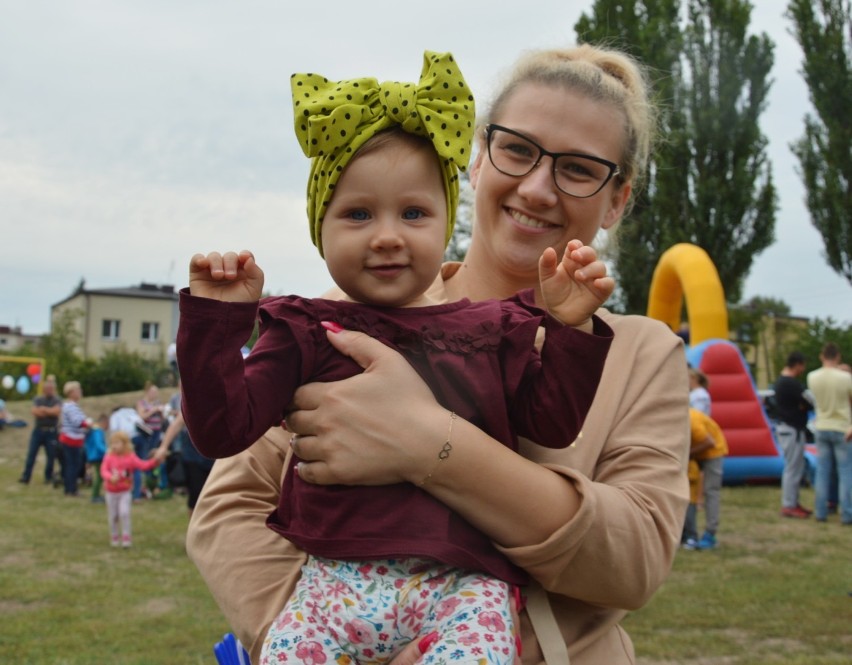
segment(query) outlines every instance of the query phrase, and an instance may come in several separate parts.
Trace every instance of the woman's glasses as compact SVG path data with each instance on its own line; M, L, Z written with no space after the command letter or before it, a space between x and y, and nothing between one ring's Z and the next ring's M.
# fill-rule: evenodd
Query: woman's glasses
M539 165L543 156L552 158L552 173L555 185L561 192L577 198L588 198L599 192L615 175L619 174L619 167L614 163L598 157L575 153L554 153L546 150L530 139L515 131L495 124L489 124L486 128L487 145L489 158L493 166L503 174L515 177L522 177L528 174Z

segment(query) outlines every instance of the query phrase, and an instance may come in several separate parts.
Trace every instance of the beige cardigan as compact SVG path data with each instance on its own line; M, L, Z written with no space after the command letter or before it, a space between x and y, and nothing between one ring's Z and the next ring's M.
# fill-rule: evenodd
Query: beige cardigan
M541 543L501 550L548 591L549 601L568 647L572 665L617 665L635 662L632 643L619 623L628 611L643 607L668 576L679 542L688 495L686 468L689 447L688 388L685 357L680 339L661 323L639 316L616 316L602 309L599 314L616 332L594 403L577 443L565 449L547 449L522 440L521 453L565 476L582 495L582 505L574 518ZM241 455L216 462L192 517L187 536L187 549L238 638L249 648L256 663L266 631L291 594L305 555L264 525L277 500L290 436L276 428ZM522 615L523 664L545 663L526 613Z

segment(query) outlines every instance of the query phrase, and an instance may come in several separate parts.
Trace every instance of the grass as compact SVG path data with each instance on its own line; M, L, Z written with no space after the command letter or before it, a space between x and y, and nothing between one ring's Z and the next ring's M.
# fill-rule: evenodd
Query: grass
M0 643L0 662L5 664L68 665L116 664L121 665L195 665L216 663L211 647L229 629L193 565L186 558L184 541L188 516L185 497L143 502L132 507L134 545L128 551L109 547L105 505L91 503L88 491L79 499L64 498L62 490L43 484L43 452L39 456L30 485L18 484L32 427L15 430L0 431ZM135 393L104 398L84 398L82 406L92 417L116 404L132 405L139 395ZM10 410L21 417L28 415L28 403L11 403Z
M671 577L646 607L626 618L624 625L633 638L641 665L688 663L699 665L767 665L775 663L818 665L849 663L852 650L852 632L849 620L852 615L852 558L852 528L840 526L836 514L827 523L779 518L780 487L774 486L723 487L722 512L718 550L698 552L680 551ZM802 504L813 505L813 491L803 489Z
M43 485L43 457L39 456L31 485L18 484L31 428L0 431L0 663L36 665L88 665L106 663L121 665L213 665L212 645L229 629L183 549L187 515L184 497L133 505L134 547L126 551L109 548L104 506L81 499L65 499L60 490ZM779 490L778 486L724 488L718 550L679 553L670 579L645 608L628 616L623 625L634 639L639 665L770 665L776 663L820 665L850 663L852 601L851 528L840 527L834 515L827 524L778 518ZM118 404L131 405L138 394L83 399L83 408L93 416ZM12 414L28 417L29 403L10 403ZM802 503L812 504L812 491L805 489Z

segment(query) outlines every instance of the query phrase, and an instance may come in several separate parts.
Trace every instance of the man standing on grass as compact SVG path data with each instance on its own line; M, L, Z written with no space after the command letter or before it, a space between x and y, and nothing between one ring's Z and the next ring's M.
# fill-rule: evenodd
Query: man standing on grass
M42 395L35 397L31 411L34 417L34 426L31 436L24 469L19 482L25 484L29 484L39 448L44 447L46 458L45 465L44 482L48 484L53 480L53 469L58 446L58 421L62 408L62 402L56 392L56 381L54 375L49 375L45 378L42 388Z
M818 458L816 480L815 514L818 521L825 522L828 514L828 497L831 479L833 473L832 452L836 461L839 480L839 507L842 525L852 525L852 374L840 369L841 355L836 343L827 342L820 355L822 367L809 373L807 377L807 385L815 397L816 416L815 421Z
M804 454L807 420L811 404L805 397L805 388L799 378L805 371L805 357L799 352L794 351L788 357L786 363L774 385L774 397L777 413L776 437L784 455L784 468L781 483L782 492L781 501L781 516L802 519L809 517L813 512L799 505L799 491L805 467Z

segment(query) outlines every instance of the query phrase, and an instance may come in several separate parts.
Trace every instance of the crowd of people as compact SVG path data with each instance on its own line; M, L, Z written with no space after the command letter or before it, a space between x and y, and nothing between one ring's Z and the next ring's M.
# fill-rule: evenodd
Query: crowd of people
M784 460L781 478L780 516L787 518L807 519L814 515L818 522L828 522L828 515L839 514L841 525L852 525L852 368L843 362L839 346L827 341L820 354L821 367L805 374L807 359L800 351L791 352L772 387L771 420L774 436ZM688 474L690 485L690 500L682 536L682 547L689 550L713 549L716 545L715 533L719 523L723 460L728 451L723 431L711 416L712 402L708 378L699 368L689 368L690 392L691 447ZM814 509L803 506L800 500L801 487L812 480L815 492ZM806 449L810 443L815 450L816 462L812 475L807 478ZM707 525L703 535L698 537L696 518L699 505L703 505Z
M44 458L44 484L63 489L66 498L79 498L84 488L90 488L91 502L107 504L112 546L131 546L130 514L131 504L154 498L171 498L173 490L185 496L191 512L213 462L197 452L189 439L180 410L180 393L176 393L168 405L160 404L158 387L150 383L144 386L142 396L134 406L116 407L110 414L102 413L93 418L85 412L81 403L83 388L79 381L67 381L63 386L64 401L58 397L56 377L49 374L43 381L40 394L34 398L31 408L33 426L19 483L29 485L41 450ZM160 436L167 425L165 436Z
M839 346L833 342L826 342L819 355L821 366L806 374L804 383L801 378L805 373L807 358L800 352L792 352L774 385L773 398L776 437L783 452L785 462L781 485L781 515L789 518L806 519L814 515L817 521L826 522L830 514L840 514L841 525L852 525L852 366L843 362ZM799 495L806 471L805 450L810 442L816 448L816 466L813 480L815 492L814 510L801 505Z

